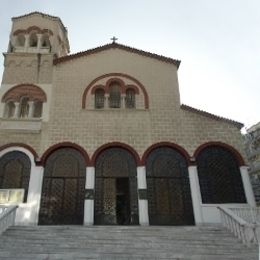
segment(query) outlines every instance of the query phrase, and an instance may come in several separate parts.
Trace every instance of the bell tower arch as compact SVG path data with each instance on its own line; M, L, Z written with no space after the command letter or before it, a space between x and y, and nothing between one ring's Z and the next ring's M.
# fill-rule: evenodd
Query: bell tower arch
M50 84L52 81L53 59L55 58L64 56L68 54L70 50L66 27L63 24L60 18L38 12L34 12L21 16L12 18L12 25L7 52L4 53L5 61L4 66L5 66L3 75L2 84L19 84L23 83L44 84Z

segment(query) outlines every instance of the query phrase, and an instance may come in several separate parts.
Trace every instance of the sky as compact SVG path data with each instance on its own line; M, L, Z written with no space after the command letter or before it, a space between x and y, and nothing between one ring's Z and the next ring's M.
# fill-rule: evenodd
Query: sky
M71 50L71 54L100 46L111 42L110 38L114 36L118 38L118 43L173 58L181 60L181 64L178 73L181 98L181 103L224 117L244 123L246 129L260 121L260 0L254 0L134 0L128 1L120 0L97 0L93 1L85 0L0 0L1 5L0 14L0 52L6 52L11 28L11 18L35 11L41 12L60 17L64 24L68 29L68 34ZM0 56L0 76L3 71L3 56Z

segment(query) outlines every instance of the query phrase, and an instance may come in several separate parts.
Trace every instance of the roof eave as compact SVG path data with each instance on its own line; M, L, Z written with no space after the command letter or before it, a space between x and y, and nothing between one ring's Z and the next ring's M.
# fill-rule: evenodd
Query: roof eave
M240 129L245 126L244 125L244 124L240 122L238 122L234 120L219 116L202 110L194 108L184 104L182 104L181 107L181 109L183 109L187 111L193 112L203 116L205 116L212 119L222 121L230 124L233 125L239 129Z

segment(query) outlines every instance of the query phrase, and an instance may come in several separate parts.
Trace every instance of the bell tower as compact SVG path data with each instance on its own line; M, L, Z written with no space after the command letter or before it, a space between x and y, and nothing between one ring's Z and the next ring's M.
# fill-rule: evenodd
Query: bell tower
M8 48L7 52L3 54L5 58L4 65L4 70L2 84L21 84L25 83L38 84L51 84L52 82L53 59L67 55L70 51L66 28L58 17L52 16L38 12L35 12L21 16L12 18L12 26Z

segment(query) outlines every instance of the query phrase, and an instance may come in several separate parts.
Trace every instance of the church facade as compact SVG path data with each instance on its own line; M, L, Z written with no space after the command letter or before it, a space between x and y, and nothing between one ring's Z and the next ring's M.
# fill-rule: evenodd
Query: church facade
M217 205L255 205L254 198L244 158L243 141L240 133L241 123L214 115L180 103L180 98L177 73L181 61L118 44L115 42L89 50L69 55L70 48L66 29L60 18L37 12L13 18L8 50L5 54L4 70L0 93L0 193L5 195L16 190L22 190L22 196L17 213L16 222L22 224L58 225L63 224L110 225L189 225L220 222Z

